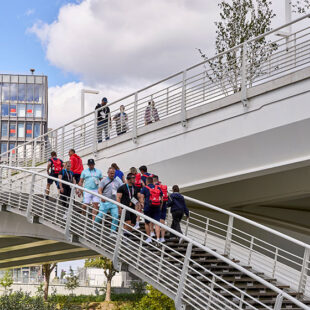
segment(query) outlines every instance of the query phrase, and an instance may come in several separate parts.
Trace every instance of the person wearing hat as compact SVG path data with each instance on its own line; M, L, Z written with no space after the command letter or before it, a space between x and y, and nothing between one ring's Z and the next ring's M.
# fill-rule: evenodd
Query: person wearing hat
M98 212L100 199L94 194L98 194L98 192L99 184L102 179L103 178L102 173L100 170L95 168L95 163L94 159L88 159L87 166L88 164L88 168L83 170L81 174L80 180L78 185L82 187L84 183L84 188L92 192L93 193L85 192L84 191L83 204L84 202L83 209L86 210L87 206L88 205L92 205L92 217L94 221ZM85 215L85 212L82 213ZM81 192L78 193L81 194Z
M102 143L102 131L104 131L105 139L105 140L109 140L110 138L110 134L109 132L112 126L110 109L107 105L108 101L106 97L103 97L101 103L102 104L97 103L95 110L97 114L97 135L98 143Z

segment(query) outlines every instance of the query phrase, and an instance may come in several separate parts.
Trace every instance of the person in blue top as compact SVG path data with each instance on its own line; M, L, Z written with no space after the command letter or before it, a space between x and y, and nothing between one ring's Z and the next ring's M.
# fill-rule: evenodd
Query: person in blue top
M144 165L143 165L140 167L139 168L141 175L142 186L145 186L146 184L146 178L148 177L152 177L153 175L147 172L147 167Z
M163 201L162 198L163 194L160 188L154 185L152 177L146 177L146 186L141 189L140 196L140 202L143 207L144 205L144 214L159 222L160 220L161 210ZM145 229L148 236L150 236L146 240L147 243L153 242L151 238L154 234L151 234L151 223L147 220L145 220ZM160 242L160 226L155 224L155 230L157 242ZM150 193L154 188L157 192Z
M84 201L83 209L86 210L87 206L92 204L93 207L92 212L92 217L94 221L98 212L99 206L100 198L93 194L98 194L98 190L99 184L102 179L102 172L98 169L95 168L95 162L93 159L89 159L87 165L88 165L88 169L84 169L81 174L80 179L79 186L83 186L84 183L84 188L92 192L93 193L84 192L84 196L83 203ZM85 215L85 212L83 212L83 215ZM78 193L81 194L81 192Z
M124 175L124 174L120 169L116 163L112 163L111 167L115 169L115 176L113 177L117 178L118 177L123 183L127 183L126 182Z

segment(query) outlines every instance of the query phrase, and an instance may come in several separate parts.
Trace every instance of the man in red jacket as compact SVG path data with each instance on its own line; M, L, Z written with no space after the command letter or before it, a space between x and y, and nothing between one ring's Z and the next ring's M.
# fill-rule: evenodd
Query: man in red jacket
M75 178L76 182L76 184L78 184L80 180L80 176L84 168L83 169L82 159L76 154L74 149L70 149L69 151L69 155L71 163L71 170L73 173L73 177Z

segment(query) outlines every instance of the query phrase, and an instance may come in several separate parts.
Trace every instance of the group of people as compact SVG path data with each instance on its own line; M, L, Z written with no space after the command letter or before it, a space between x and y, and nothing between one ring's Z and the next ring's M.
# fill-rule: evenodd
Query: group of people
M103 132L105 140L110 140L110 132L112 128L112 120L110 108L107 105L108 101L106 97L103 97L101 103L96 104L95 110L97 113L97 137L98 143L101 143L103 138ZM128 116L125 110L125 106L121 105L118 113L113 116L113 121L115 121L116 130L117 136L121 135L125 133L129 130L128 120ZM160 120L158 112L155 106L155 102L152 100L149 101L145 111L144 118L145 125L147 125Z
M171 188L173 193L169 195L167 186L161 183L157 175L149 173L147 167L143 164L139 169L139 173L135 167L131 167L128 174L125 176L116 163L113 163L107 172L107 176L105 178L101 171L95 167L95 161L92 159L88 159L87 164L88 168L84 169L81 158L76 154L74 149L70 149L69 154L70 160L64 163L61 159L57 158L56 152L52 152L47 167L47 174L55 178L75 184L88 190L87 191L77 190L77 194L80 198L83 194L83 214L86 215L86 209L91 205L93 225L96 230L101 224L104 216L109 212L112 218L111 229L111 236L115 236L118 227L119 219L123 209L114 203L117 202L139 212L142 212L149 217L164 224L166 220L167 208L171 207L172 221L171 228L182 233L180 223L184 215L189 216L189 211L185 203L184 197L180 194L178 185L175 185ZM145 218L145 229L148 236L145 242L150 243L155 236L157 242L165 242L165 230L149 221ZM129 236L132 229L140 229L140 216L126 210L124 219L125 223L124 227L125 235ZM61 182L55 182L60 193L62 203L64 207L68 207L69 200L71 195L71 187ZM55 180L48 177L46 192L46 199L49 199L50 186ZM110 200L100 199L96 194L98 193Z

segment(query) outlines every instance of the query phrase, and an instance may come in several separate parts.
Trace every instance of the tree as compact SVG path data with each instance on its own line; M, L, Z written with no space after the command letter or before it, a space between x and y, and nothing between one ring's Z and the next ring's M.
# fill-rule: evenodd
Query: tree
M7 270L4 275L0 280L0 284L3 288L4 286L5 294L6 294L9 287L11 287L13 283L13 280L11 272L8 270Z
M291 2L293 10L296 13L305 14L309 13L310 7L310 0L292 0Z
M227 1L223 0L219 3L221 21L215 23L217 28L216 32L217 36L215 42L216 54L220 54L234 47L271 30L271 20L275 15L270 7L272 1L268 0L256 0L255 5L253 0L233 0L231 4ZM205 73L210 82L219 86L225 95L241 91L241 79L242 61L244 53L247 57L246 65L247 65L246 78L250 87L256 78L264 73L261 64L267 61L271 55L273 51L277 49L277 45L272 43L268 42L266 38L262 38L247 44L245 52L243 48L236 49L210 60L199 48L198 50L202 58L207 60Z
M50 276L55 267L56 267L57 263L52 263L54 264L43 264L42 266L42 270L44 277L44 300L47 301L48 297L49 286L50 282Z
M70 265L70 269L69 274L66 278L67 282L65 284L65 288L71 291L71 295L73 295L73 291L78 287L79 287L79 280L77 275L74 275L73 269L72 269Z
M111 301L111 286L112 280L115 275L117 271L115 270L113 266L113 262L109 259L104 257L97 257L99 258L87 259L85 262L85 267L90 267L103 269L105 275L107 279L106 286L106 294L105 301Z

